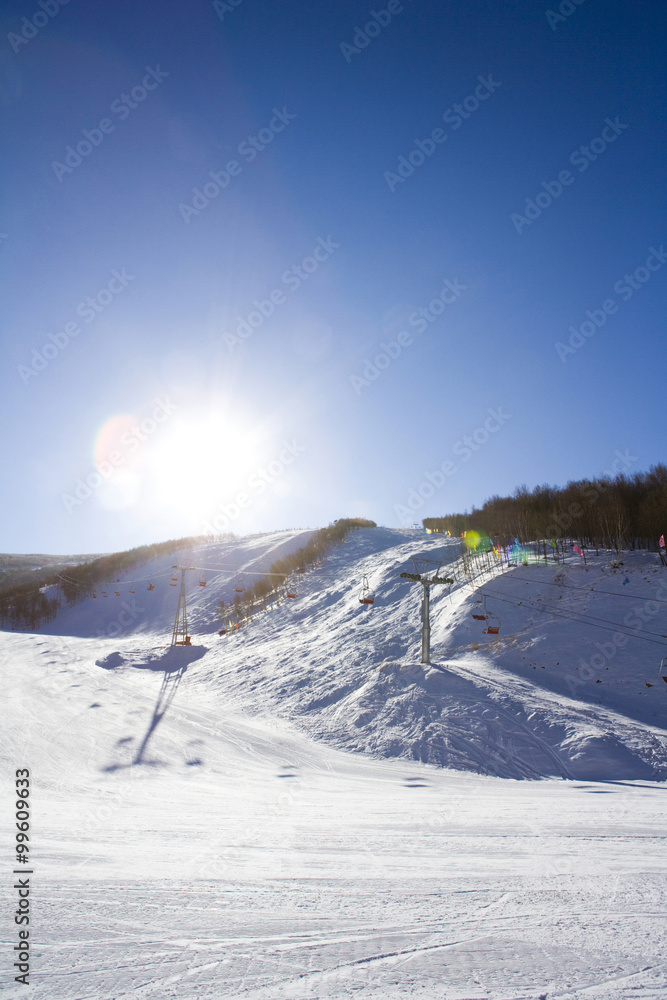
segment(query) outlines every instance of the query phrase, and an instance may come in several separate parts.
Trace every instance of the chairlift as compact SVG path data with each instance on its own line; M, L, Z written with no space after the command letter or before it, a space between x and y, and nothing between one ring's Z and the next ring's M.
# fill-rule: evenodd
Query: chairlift
M121 595L119 591L114 591L115 596L120 597Z
M129 592L130 594L134 594L136 593L136 589L130 589Z
M667 657L664 657L661 662L660 669L659 673L664 682L667 683Z
M154 583L153 585L151 582L147 588L148 591L151 591L155 589Z
M487 616L489 623L483 631L484 634L495 635L499 634L501 624L500 619L495 615L490 612Z
M235 593L243 593L247 590L243 585L243 581L239 574L237 573L235 581Z
M362 579L362 589L359 598L359 603L365 605L374 605L374 594L369 585L367 576L365 574Z
M173 578L171 582L170 581L170 586L172 587L176 587L177 585L177 580L176 582Z
M199 584L200 587L206 587L206 583L205 574L203 571L200 577Z
M92 597L95 599L97 599L97 595L96 593L92 593Z

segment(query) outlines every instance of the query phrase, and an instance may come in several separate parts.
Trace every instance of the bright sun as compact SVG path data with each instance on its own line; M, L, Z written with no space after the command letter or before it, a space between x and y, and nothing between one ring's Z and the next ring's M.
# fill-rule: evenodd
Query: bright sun
M204 520L221 504L228 503L241 489L250 469L256 464L258 443L249 432L240 432L235 425L220 416L198 420L173 420L153 446L146 449L145 471L149 492L155 496L156 504L191 519Z
M98 502L107 509L120 510L144 504L149 510L175 516L191 525L195 533L221 504L230 503L242 488L249 474L257 464L262 445L261 436L255 430L239 429L240 420L220 413L197 418L187 418L174 414L161 423L124 413L110 418L98 434L95 446L96 467L110 470L98 490Z

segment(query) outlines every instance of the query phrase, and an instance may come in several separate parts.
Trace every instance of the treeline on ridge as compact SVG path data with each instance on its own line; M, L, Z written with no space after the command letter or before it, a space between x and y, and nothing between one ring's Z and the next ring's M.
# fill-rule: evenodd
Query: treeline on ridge
M30 579L20 583L0 584L0 627L35 630L42 624L54 618L63 600L71 606L89 596L98 585L105 583L160 556L196 547L211 539L207 537L188 537L180 539L140 546L124 552L102 556L76 565L68 564L34 570ZM361 528L377 527L375 522L361 518L343 518L326 527L316 531L306 545L295 552L276 561L270 567L270 576L262 577L248 589L243 599L244 604L262 600L275 590L277 576L287 578L296 572L303 572L318 561L334 546L341 543L350 531ZM217 541L235 537L231 533L217 537ZM53 595L43 592L48 588L57 588Z
M657 549L659 537L667 532L667 465L659 464L650 467L648 472L567 482L565 487L542 485L530 490L525 486L518 487L510 497L491 496L480 509L473 506L472 511L422 520L424 527L434 531L449 531L456 537L468 530L486 531L497 544L504 544L516 538L523 542L540 539L563 538L578 539L581 544L609 548L638 548Z
M55 569L51 567L35 570L31 580L17 584L0 585L0 623L3 627L35 629L41 624L52 619L56 614L63 598L70 606L90 595L95 586L144 564L154 558L202 543L204 539L199 537L187 537L182 539L140 546L127 551L103 556L75 565L68 564ZM50 597L42 588L58 586L57 593Z

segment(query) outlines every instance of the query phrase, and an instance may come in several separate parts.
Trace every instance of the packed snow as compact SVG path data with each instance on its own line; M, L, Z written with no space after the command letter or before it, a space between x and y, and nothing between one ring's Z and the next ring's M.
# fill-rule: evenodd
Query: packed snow
M667 996L667 966L661 957L666 911L664 834L667 809L667 687L658 674L667 649L667 573L654 553L587 553L587 566L572 551L563 562L500 568L470 582L464 577L456 540L379 527L356 532L295 584L298 593L224 636L217 602L232 602L239 579L249 584L275 560L305 544L311 532L283 532L215 543L151 561L61 612L37 634L0 633L7 722L1 744L9 802L15 768L31 769L31 995L40 1000L203 998L386 998L656 1000ZM431 588L431 665L420 664L420 586L399 574L413 570L413 556L442 561L455 584ZM170 586L173 564L198 567L186 574L191 646L169 648L179 588ZM4 955L16 945L15 892L4 880ZM375 592L374 606L358 602L364 574ZM10 974L5 979L9 995L24 995ZM498 619L498 635L484 633Z

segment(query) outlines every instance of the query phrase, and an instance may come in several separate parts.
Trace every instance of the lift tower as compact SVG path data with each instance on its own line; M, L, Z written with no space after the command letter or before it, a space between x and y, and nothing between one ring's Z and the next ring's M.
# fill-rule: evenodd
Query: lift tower
M421 609L422 635L422 642L421 663L430 663L430 587L434 585L451 584L455 582L453 578L447 577L440 577L438 573L443 563L425 559L412 559L415 570L415 573L401 572L400 577L421 583L423 590ZM424 565L424 571L420 573L419 568Z
M185 582L185 572L194 570L196 567L182 567L174 565L172 570L180 570L181 574L181 580L177 610L173 628L171 646L180 645L190 645L190 636L188 635Z

